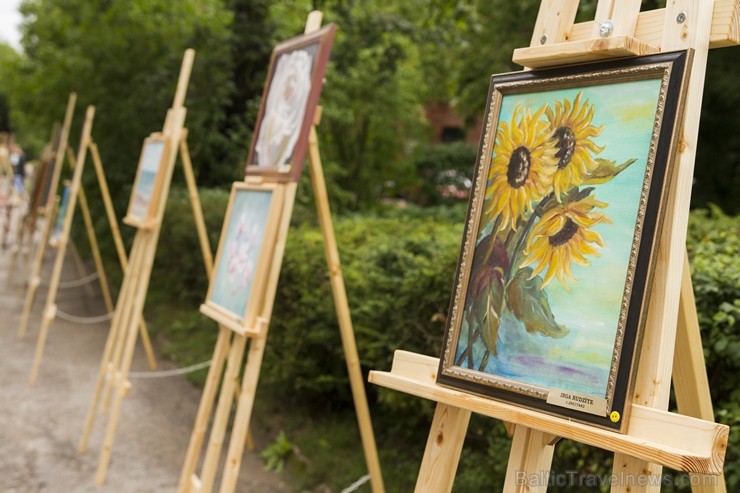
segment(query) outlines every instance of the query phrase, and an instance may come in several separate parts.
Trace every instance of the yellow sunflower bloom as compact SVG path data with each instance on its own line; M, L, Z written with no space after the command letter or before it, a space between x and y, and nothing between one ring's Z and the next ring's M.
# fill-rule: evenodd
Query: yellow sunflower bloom
M549 122L551 134L557 149L555 156L557 163L557 170L553 178L554 193L557 199L561 201L561 196L574 186L580 186L599 165L592 155L601 152L603 148L595 144L591 139L599 135L605 126L596 127L591 124L594 114L595 107L587 101L581 103L582 92L579 92L572 103L567 99L555 102L553 111L549 106L544 111Z
M501 122L498 127L488 177L488 185L485 196L484 215L486 222L499 217L498 231L515 228L518 219L528 212L532 212L534 205L552 190L552 176L557 169L555 154L557 150L546 120L542 118L546 106L542 107L533 114L520 105L515 108L510 122Z
M521 268L536 264L530 277L533 278L545 270L543 286L544 288L555 276L567 290L569 281L575 282L571 269L572 262L585 267L591 263L586 256L601 256L596 246L605 247L604 241L601 236L590 228L600 223L610 223L611 221L605 214L593 211L595 207L604 208L608 205L590 196L568 204L558 204L544 213L530 233Z

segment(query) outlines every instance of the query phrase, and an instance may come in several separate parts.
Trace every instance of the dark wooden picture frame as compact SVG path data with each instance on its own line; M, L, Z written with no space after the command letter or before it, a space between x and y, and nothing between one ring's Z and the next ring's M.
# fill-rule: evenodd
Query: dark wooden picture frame
M665 199L670 182L670 167L677 143L691 52L675 52L553 69L493 75L478 157L437 378L440 384L621 432L628 421L632 386L644 323Z
M336 28L335 24L328 24L316 32L295 37L279 44L273 51L246 167L246 173L271 176L284 181L297 181L300 177L308 143L308 137L320 95Z

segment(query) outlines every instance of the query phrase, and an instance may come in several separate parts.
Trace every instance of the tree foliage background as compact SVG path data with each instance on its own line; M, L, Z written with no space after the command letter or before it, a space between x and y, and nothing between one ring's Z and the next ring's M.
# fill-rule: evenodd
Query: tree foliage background
M465 201L439 192L463 184L475 165L475 145L434 143L424 107L432 103L450 104L472 129L483 115L491 74L520 69L511 63L512 49L528 44L540 0L89 0L23 0L22 54L0 43L0 131L12 130L31 159L37 156L47 141L54 121L61 120L69 92L76 91L79 97L70 144L76 147L85 104L97 106L93 135L100 149L119 218L127 205L143 138L161 128L172 98L184 49L196 49L196 58L186 101L188 141L214 246L231 182L242 177L272 46L301 32L309 10L322 9L325 22L337 22L338 30L321 100L324 111L319 136L332 209L344 216L347 269L348 289L357 289L353 306L364 364L387 366L392 350L403 344L437 348L450 284L459 230ZM338 355L308 361L300 350L308 346L312 355L339 351L329 297L315 286L326 274L320 254L318 232L307 223L296 228L286 254L282 297L291 299L290 308L276 318L275 337L271 336L273 367L266 375L297 399L320 394L318 401L348 405L344 370ZM738 49L714 49L709 56L692 205L716 204L726 213L740 213L740 141L730 129L740 120ZM711 331L717 379L737 371L738 281L725 273L735 271L737 221L714 208L709 221L698 211L696 223L709 224L691 240L699 253L699 301L710 299L702 310L702 328ZM175 183L165 217L165 241L159 248L151 291L157 302L196 307L204 292L205 275L199 270L197 251L186 193ZM495 462L503 432L486 422L473 426L463 466L481 470L463 474L474 486L460 491L481 491L491 469L502 468L506 460ZM398 476L414 477L405 467L419 458L405 455L402 410L418 414L419 402L381 391L377 402L388 409L389 442ZM173 358L210 353L212 341L195 346L204 323L195 310L185 322L161 314ZM301 184L294 222L312 222L309 186ZM597 463L585 448L560 448L560 458L573 459L580 468ZM592 19L597 0L581 0L578 20ZM392 222L372 216L388 214L387 202L426 206L422 215L415 207L391 209ZM740 410L720 404L726 423L740 420ZM719 402L738 401L730 389L717 388ZM643 0L644 9L662 6L660 0ZM740 484L738 464L733 462L735 483ZM107 228L102 214L97 214L101 229ZM114 260L112 245L103 245ZM736 432L731 443L740 443Z
M200 185L224 187L242 175L271 49L277 42L300 33L309 10L322 9L325 22L336 22L339 27L322 100L325 111L321 131L321 143L333 206L340 212L373 208L385 198L415 197L407 191L421 186L420 156L431 147L431 133L424 114L424 105L438 101L452 105L471 127L482 117L490 74L519 69L509 60L513 48L527 45L540 1L471 0L187 0L23 0L22 53L16 53L8 46L0 44L0 126L14 129L30 156L36 155L47 140L53 121L61 120L67 95L73 90L79 94L78 116L89 103L98 107L94 130L119 207L125 205L143 137L160 128L170 103L184 49L195 48L197 55L187 99L189 142ZM731 213L740 209L735 190L740 183L740 144L721 130L740 115L735 84L738 75L737 48L714 50L710 58L696 177L695 206L712 201ZM582 0L578 19L592 19L596 0ZM660 7L658 0L643 0L644 8Z

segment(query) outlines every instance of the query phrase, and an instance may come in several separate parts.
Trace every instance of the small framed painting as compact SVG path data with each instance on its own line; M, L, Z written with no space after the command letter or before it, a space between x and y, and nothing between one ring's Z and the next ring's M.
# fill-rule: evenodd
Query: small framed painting
M160 133L154 133L145 139L140 157L136 176L126 216L122 219L125 224L139 228L151 228L155 219L162 182L162 176L166 162L169 157L169 143L167 137Z
M56 248L58 245L62 232L69 201L71 185L69 181L65 181L62 195L59 207L57 212L57 216L55 226L49 239L49 246Z
M205 302L201 306L201 312L223 325L241 334L254 329L264 298L264 292L272 264L273 254L283 203L283 188L280 184L269 183L254 185L236 181L232 188L217 252L212 276Z
M308 144L308 137L323 84L324 77L336 29L335 24L328 24L316 32L295 37L280 44L273 51L261 105L252 141L246 169L247 174L261 174L274 176L281 179L295 181L299 180Z
M629 419L631 391L647 307L657 243L676 145L691 52L676 52L540 71L529 71L493 76L440 362L437 383L620 432Z

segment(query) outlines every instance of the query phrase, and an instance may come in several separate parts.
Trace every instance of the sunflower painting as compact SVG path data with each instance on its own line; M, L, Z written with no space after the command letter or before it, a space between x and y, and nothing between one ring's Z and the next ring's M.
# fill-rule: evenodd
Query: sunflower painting
M439 382L615 429L622 428L625 401L638 339L667 174L667 164L674 148L675 119L684 82L685 52L543 72L527 72L494 76L460 259L440 365Z

